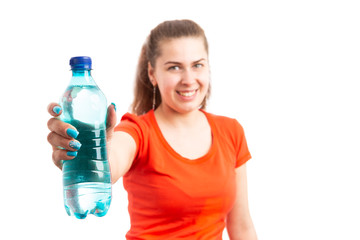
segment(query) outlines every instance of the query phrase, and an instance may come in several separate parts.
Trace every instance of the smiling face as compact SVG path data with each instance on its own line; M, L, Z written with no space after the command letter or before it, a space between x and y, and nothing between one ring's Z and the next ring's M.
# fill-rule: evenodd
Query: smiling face
M208 55L204 45L204 40L200 37L184 37L163 41L160 46L160 55L155 62L155 66L148 65L148 71L149 77L153 85L157 85L160 92L162 101L160 107L165 110L169 110L181 113L187 113L198 109L206 96L209 88L210 77L208 59Z

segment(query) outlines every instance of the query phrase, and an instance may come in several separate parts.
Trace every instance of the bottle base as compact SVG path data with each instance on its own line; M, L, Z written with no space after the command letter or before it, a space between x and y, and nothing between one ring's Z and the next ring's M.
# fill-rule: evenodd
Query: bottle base
M105 216L110 206L111 200L111 184L109 183L85 182L67 186L64 186L64 203L66 211L69 216L74 216L78 219L85 219L89 213L99 217Z

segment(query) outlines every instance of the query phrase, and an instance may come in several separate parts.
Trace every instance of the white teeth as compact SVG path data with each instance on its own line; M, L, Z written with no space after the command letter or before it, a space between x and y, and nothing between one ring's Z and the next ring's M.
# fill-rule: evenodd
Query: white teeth
M196 91L194 90L195 91L187 92L179 92L179 93L181 96L190 97L194 95Z

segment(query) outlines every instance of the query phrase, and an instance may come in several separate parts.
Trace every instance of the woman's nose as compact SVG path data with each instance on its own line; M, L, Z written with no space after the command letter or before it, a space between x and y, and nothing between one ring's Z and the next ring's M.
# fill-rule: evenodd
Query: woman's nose
M181 83L183 84L190 85L194 83L195 81L196 83L196 74L192 71L188 69L184 70L186 71L183 71Z

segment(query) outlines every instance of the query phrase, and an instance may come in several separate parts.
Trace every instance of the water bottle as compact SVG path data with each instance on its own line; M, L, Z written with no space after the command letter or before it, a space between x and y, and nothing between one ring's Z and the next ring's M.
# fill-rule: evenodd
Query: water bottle
M77 139L82 145L77 155L73 160L63 161L62 171L63 173L63 184L64 202L65 208L69 216L74 216L79 219L85 219L89 213L99 217L104 216L107 212L111 202L111 178L109 164L107 159L106 138L106 122L107 106L106 99L104 95L96 84L90 73L92 64L91 57L72 57L70 61L72 76L70 83L60 100L60 104L63 110L60 119L74 126L79 132Z

